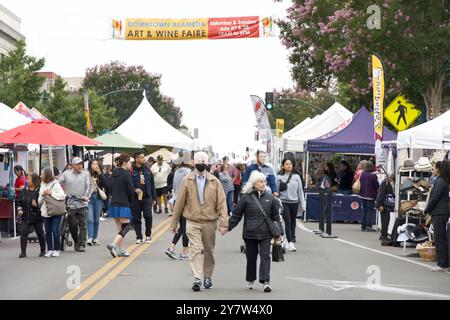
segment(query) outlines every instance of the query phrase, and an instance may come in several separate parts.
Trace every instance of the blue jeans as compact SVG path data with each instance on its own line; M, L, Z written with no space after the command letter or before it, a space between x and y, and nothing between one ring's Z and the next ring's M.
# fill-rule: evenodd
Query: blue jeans
M364 230L368 228L372 228L372 218L374 211L375 200L371 200L361 199L362 201L362 209L363 211L362 216L361 229Z
M60 228L61 220L62 216L52 216L54 217L44 218L44 222L46 234L45 233L47 246L48 251L55 251L53 250L60 251L61 249Z
M232 191L231 191L227 193L226 198L228 214L230 214L233 210L233 196L234 192Z
M93 192L90 198L88 209L87 221L88 237L90 239L97 239L99 227L100 218L102 210L103 205L103 201L100 197L98 193L99 192Z

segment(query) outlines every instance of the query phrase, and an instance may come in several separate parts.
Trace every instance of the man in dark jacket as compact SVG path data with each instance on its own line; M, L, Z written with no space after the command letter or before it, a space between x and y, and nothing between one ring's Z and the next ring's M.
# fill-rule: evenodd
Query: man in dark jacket
M135 191L132 205L133 221L135 232L136 232L137 244L142 244L143 240L142 229L142 216L144 216L146 241L148 244L151 240L152 224L152 199L155 204L156 193L152 175L150 169L145 164L145 158L142 152L134 153L135 162L132 167L131 174Z
M394 209L395 205L393 185L394 181L394 175L391 175L385 179L381 184L379 188L376 200L376 208L380 211L381 221L381 235L379 239L380 241L388 240L388 228L390 221L390 214Z
M449 262L448 243L446 226L450 216L449 211L449 193L450 171L450 166L449 161L438 161L435 165L434 174L437 178L431 191L427 206L424 211L424 213L432 215L432 220L437 259L437 266L431 270L440 272L447 270L450 266Z
M278 196L278 192L277 188L276 183L275 173L272 167L269 166L265 163L266 159L266 154L263 150L258 150L256 154L256 158L257 162L255 164L251 164L246 170L243 177L242 182L244 186L248 181L253 171L257 171L261 172L266 176L266 180L267 184L271 191L274 196Z

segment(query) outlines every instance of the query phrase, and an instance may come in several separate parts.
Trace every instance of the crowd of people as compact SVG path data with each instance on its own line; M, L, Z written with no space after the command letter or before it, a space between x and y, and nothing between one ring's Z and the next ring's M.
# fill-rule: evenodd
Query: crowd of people
M160 214L164 211L171 219L170 229L175 234L165 253L170 259L189 260L194 279L192 290L197 291L213 288L212 276L215 264L214 253L216 229L224 235L233 230L243 218L242 238L245 243L247 264L246 277L249 289L253 289L257 278L257 257L260 257L259 280L265 292L271 292L270 277L270 243L281 241L285 252L295 252L297 215L306 209L305 186L301 171L301 165L292 158L283 158L280 171L276 174L271 164L266 163L266 153L258 150L255 162L247 166L243 164L231 165L227 156L216 163L210 163L208 155L203 152L181 152L178 159L170 165L163 161L162 156L146 159L141 151L133 155L134 163L129 155L123 154L115 159L115 166L111 173L104 169L98 160L90 160L86 171L82 159L76 156L64 170L56 175L52 168L44 168L40 174L28 174L19 166L14 167L17 178L15 184L18 217L21 225L20 258L25 258L29 234L34 230L38 238L41 257L58 257L61 253L61 219L68 211L69 227L75 251L84 252L87 246L101 245L98 239L100 223L104 210L115 223L116 233L112 242L106 246L114 258L131 256L123 247L123 240L130 231L134 229L137 244L152 242L153 214ZM367 232L374 231L372 218L375 207L381 212L382 230L380 240L388 241L389 212L393 210L394 199L393 176L389 176L379 185L372 161L362 160L354 172L347 161L341 161L338 173L331 162L326 163L315 171L316 187L324 189L333 189L343 194L357 193L361 199L363 212L361 230ZM449 217L448 204L448 185L450 181L450 166L448 161L436 162L434 174L436 180L425 212L433 215L438 263L437 272L448 267L448 246L445 234L445 225ZM275 236L269 222L282 222L284 226L283 234ZM177 256L176 245L182 239L181 253Z

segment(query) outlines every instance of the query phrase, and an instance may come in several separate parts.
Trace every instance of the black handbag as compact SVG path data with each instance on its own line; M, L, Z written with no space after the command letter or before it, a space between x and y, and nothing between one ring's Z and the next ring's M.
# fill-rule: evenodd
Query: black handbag
M259 201L253 193L252 197L263 215L266 217L266 221L270 232L272 237L277 238L283 235L284 233L283 228L280 222L278 221L274 221L270 218L267 215L261 205Z
M292 175L292 173L291 173L288 178L287 182L283 182L280 178L279 190L280 192L285 191L287 190L289 182L290 182Z
M284 256L282 247L281 243L276 243L274 242L272 246L272 261L275 262L283 262L284 260Z

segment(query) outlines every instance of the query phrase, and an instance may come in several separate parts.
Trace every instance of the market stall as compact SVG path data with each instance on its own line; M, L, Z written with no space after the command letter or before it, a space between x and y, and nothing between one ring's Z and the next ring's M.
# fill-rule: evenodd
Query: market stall
M354 114L351 120L346 125L346 126L335 132L328 133L316 139L308 140L307 145L307 153L313 152L318 153L336 153L344 155L351 155L374 156L375 150L373 116L364 107ZM348 196L333 194L333 203L354 203L355 196ZM388 140L396 140L396 135L384 127L383 139ZM333 218L335 221L348 220L344 213L340 216L340 210L333 210ZM307 210L306 217L314 213ZM352 206L356 208L356 203ZM307 196L309 203L309 194ZM308 162L306 167L309 167ZM310 181L307 178L307 183ZM357 209L352 209L352 212Z
M426 218L423 211L426 205L426 200L433 182L432 177L433 166L436 161L444 160L450 147L450 111L448 111L438 117L413 128L399 132L397 142L397 150L402 156L398 158L398 163L396 173L396 177L395 194L396 198L395 215L397 221L402 221L396 224L403 228L407 226L419 226L424 224ZM398 238L392 240L399 242L402 240L405 248L407 242L400 234ZM396 230L392 231L397 235Z
M40 145L40 157L42 157L42 145L58 146L71 145L99 145L100 143L64 127L58 125L48 120L36 120L26 124L22 125L4 132L0 133L0 143L6 145L11 145L16 146L19 144L36 144ZM13 221L15 221L15 211L13 208ZM39 173L41 168L41 158L39 163ZM10 173L11 178L12 173Z

